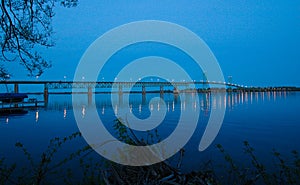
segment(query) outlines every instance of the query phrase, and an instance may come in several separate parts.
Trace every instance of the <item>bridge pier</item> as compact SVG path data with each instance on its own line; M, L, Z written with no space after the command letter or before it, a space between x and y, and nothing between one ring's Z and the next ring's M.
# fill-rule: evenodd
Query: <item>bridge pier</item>
M174 103L177 104L178 102L178 93L174 93L173 95L174 99Z
M92 96L93 94L92 87L89 86L88 89L88 105L91 105L92 103Z
M118 90L119 95L122 95L123 94L122 85L119 85Z
M178 88L176 87L174 87L173 92L174 94L178 94L179 92Z
M15 83L14 86L14 93L19 93L19 87L17 83Z
M160 87L160 93L161 95L164 94L164 90L162 84Z
M49 93L48 92L48 88L47 84L44 84L44 101L46 106L48 103L48 99Z
M142 94L145 95L146 93L146 88L143 84L142 89Z

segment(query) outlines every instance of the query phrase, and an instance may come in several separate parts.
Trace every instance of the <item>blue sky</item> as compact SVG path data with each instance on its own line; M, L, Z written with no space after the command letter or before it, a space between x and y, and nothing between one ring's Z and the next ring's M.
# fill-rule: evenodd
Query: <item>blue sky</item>
M299 70L300 66L300 1L275 1L252 0L248 1L222 1L218 0L202 1L140 1L136 0L120 1L114 1L80 0L78 7L68 9L57 7L53 23L55 33L53 38L56 42L56 47L42 50L44 57L52 61L53 67L44 73L39 80L63 80L65 75L68 80L72 80L77 65L84 52L92 42L104 33L115 27L134 21L149 20L160 20L172 22L183 26L191 30L204 40L217 58L225 77L233 75L233 81L240 84L269 86L284 85L295 85L300 86ZM24 79L25 73L14 72L14 79ZM112 70L114 65L112 61Z

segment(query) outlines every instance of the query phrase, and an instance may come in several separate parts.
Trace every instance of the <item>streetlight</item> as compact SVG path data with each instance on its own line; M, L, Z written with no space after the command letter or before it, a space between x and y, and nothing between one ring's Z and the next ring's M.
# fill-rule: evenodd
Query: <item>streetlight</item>
M64 76L64 80L66 83L66 76Z

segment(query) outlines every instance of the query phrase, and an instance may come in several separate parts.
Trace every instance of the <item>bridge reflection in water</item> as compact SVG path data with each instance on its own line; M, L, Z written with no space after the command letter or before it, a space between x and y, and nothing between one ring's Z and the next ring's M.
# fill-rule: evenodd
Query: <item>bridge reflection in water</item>
M111 94L95 94L95 100L91 102L87 100L87 96L83 94L77 101L72 104L72 95L50 95L50 102L44 107L39 107L35 109L31 109L31 111L35 111L34 118L37 123L39 119L39 115L41 111L62 111L62 118L67 119L71 113L73 117L73 107L80 110L82 117L83 117L88 113L90 105L96 105L99 115L112 114L112 109L117 115L120 109L128 108L123 105L129 105L129 113L136 114L140 114L146 111L162 111L162 105L159 101L152 103L149 101L154 97L162 97L165 103L167 112L184 111L195 111L200 108L202 114L209 115L211 109L216 109L226 105L227 112L233 110L239 106L243 106L246 104L254 104L260 102L275 102L277 98L281 99L285 99L289 93L293 93L295 92L283 91L275 91L271 92L244 92L222 93L198 93L199 101L196 101L196 93L183 93L181 100L178 94L166 93L162 96L158 93L148 93L147 95L137 94L130 95L129 103L120 96L120 98L114 99L115 103L111 103ZM11 117L16 115L11 115L7 116L1 115L4 123L8 124ZM111 104L115 104L114 108Z
M123 96L116 96L120 98L112 100L116 102L112 103L110 94L95 94L95 100L91 102L88 101L85 95L72 104L71 95L50 95L50 100L46 108L39 108L48 111L54 110L57 111L61 111L64 118L67 118L68 114L72 111L74 105L74 109L80 109L83 118L91 105L96 105L99 114L104 115L112 112L106 110L113 110L117 115L119 110L127 108L125 105L129 105L130 113L141 113L144 111L161 111L163 105L159 101L152 103L149 101L154 97L161 97L165 102L167 112L174 112L175 110L184 111L194 111L199 108L205 114L209 114L211 109L217 109L225 105L228 111L235 109L237 106L256 103L260 101L276 101L276 98L286 98L287 94L294 92L278 91L272 92L245 92L223 93L198 93L199 101L196 101L196 93L184 93L181 100L178 94L166 93L162 96L158 93L150 93L146 95L136 94L130 95L129 102L121 97ZM111 106L114 104L114 107Z

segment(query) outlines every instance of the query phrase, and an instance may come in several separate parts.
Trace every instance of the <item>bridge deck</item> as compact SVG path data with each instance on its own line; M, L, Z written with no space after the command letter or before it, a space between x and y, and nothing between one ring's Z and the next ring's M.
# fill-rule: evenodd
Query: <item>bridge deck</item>
M213 85L220 85L226 87L226 86L231 87L243 87L242 85L234 84L226 82L206 81L183 82L115 82L109 81L105 82L101 81L102 82L80 81L0 81L0 84L18 84L16 85L23 84L31 85L35 84L46 85L44 86L50 89L82 88L105 88L120 87L120 86L125 88L134 86L135 87L170 87L174 86L177 87L181 86L188 87L192 85L206 85L204 84Z

